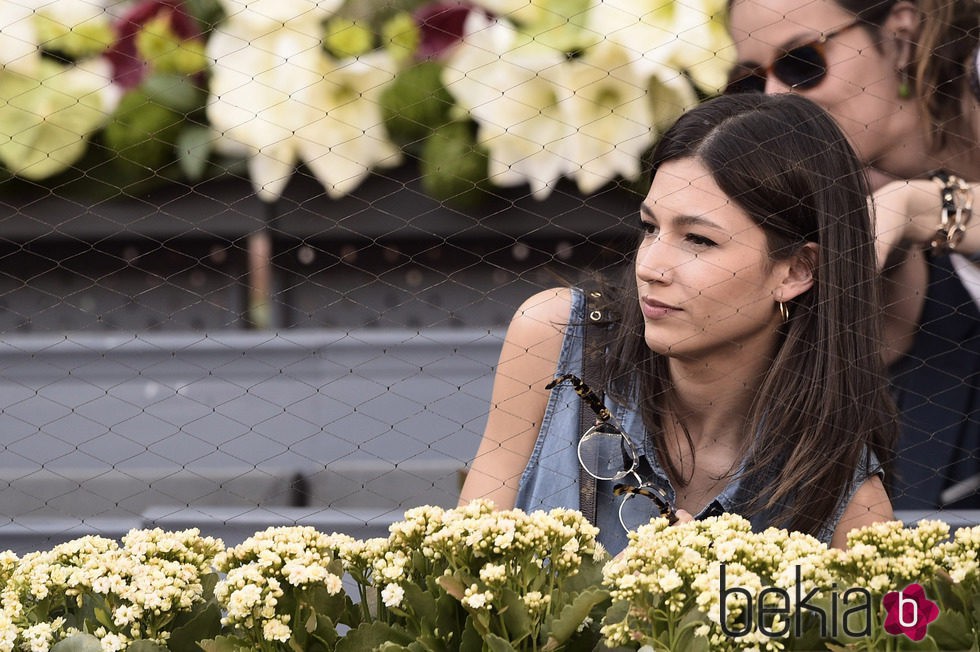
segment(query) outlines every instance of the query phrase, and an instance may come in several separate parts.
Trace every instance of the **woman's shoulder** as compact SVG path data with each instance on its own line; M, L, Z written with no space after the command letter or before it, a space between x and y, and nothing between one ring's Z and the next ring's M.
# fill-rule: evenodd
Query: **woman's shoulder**
M555 287L538 292L525 300L517 310L511 320L511 328L517 326L534 330L540 329L549 330L556 329L563 332L565 326L570 323L575 302L580 301L580 290L568 287Z

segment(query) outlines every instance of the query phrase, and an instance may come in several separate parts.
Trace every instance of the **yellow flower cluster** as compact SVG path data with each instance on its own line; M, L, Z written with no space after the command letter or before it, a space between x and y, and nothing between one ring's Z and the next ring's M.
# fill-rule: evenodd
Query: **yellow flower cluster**
M632 533L625 551L612 561L594 539L599 532L577 511L558 509L547 512L497 511L490 502L477 501L454 510L427 506L408 511L385 538L358 540L343 534L324 535L311 527L272 527L231 548L196 531L133 530L119 542L92 535L21 557L0 552L0 652L46 652L66 638L78 636L108 652L129 650L137 640L176 649L185 644L178 626L209 613L204 649L249 649L272 652L334 646L346 635L345 649L373 649L374 640L458 643L464 632L517 650L560 649L566 644L592 649L601 633L607 645L651 650L781 650L798 646L800 634L829 643L843 646L865 638L869 650L885 639L881 595L918 582L939 605L948 625L929 633L940 648L967 649L980 643L975 605L980 584L980 527L959 529L951 539L946 523L925 520L910 528L899 522L880 523L850 533L848 550L831 549L811 536L775 528L756 533L740 515L725 515L669 526L665 519L656 519ZM858 588L865 598L847 630L846 592ZM357 585L359 605L349 597L344 577ZM821 612L832 604L842 607L823 623ZM846 624L841 634L832 619Z
M125 649L130 641L140 639L165 644L171 635L167 627L179 612L185 612L206 600L204 577L212 572L213 557L224 547L220 540L201 536L197 529L175 532L155 530L132 530L122 541L122 545L104 537L87 536L56 546L50 550L28 554L20 559L8 552L0 557L0 579L4 580L0 600L0 650L7 652L16 648L45 651L55 642L80 631L61 616L81 609L85 600L92 601L94 612L105 614L90 631L101 640L104 650Z
M226 575L216 585L214 591L215 598L224 611L221 625L230 626L245 638L259 644L266 642L288 642L293 635L293 609L312 608L311 597L303 593L323 587L331 597L343 592L343 567L337 551L349 549L355 540L345 535L326 535L309 526L290 527L272 527L217 555L214 561L215 567ZM297 625L305 627L305 620ZM284 600L288 592L290 599Z
M972 611L980 579L980 527L959 529L949 541L949 526L942 521L924 520L911 527L897 521L879 523L850 532L847 549L830 548L811 536L775 528L752 533L748 521L737 515L726 515L670 526L660 518L634 532L624 553L604 567L604 580L613 600L601 630L610 645L638 646L642 649L781 650L796 643L790 639L810 635L828 642L866 640L873 647L884 639L882 596L915 583L925 587L929 596L940 601L940 611L961 613L947 618L962 618L966 630L940 634L957 647L975 640L977 623Z
M850 585L865 587L877 595L914 583L922 583L924 579L932 577L942 565L942 549L938 546L949 537L949 525L939 520L922 520L913 528L908 528L900 521L882 522L853 531L848 536L848 546L846 550L833 549L828 552L831 570Z
M789 590L798 583L806 590L830 584L824 561L827 548L813 537L776 528L754 533L748 521L738 515L727 514L668 527L666 519L656 519L630 535L630 542L623 554L605 566L604 579L614 601L626 606L625 611L610 611L618 617L607 617L601 633L613 644L625 645L634 642L659 648L682 649L696 637L706 638L712 649L782 650L785 635L773 637L755 627L736 639L725 634L723 624L730 630L741 630L749 617L744 611L749 607L741 592L727 594L722 606L722 572L725 584L746 590L757 606L760 593L766 606L787 607L791 614L795 604L777 604L780 596L762 591L768 586ZM786 628L785 615L776 614L766 625L767 632L783 632Z
M954 583L959 585L969 581L975 582L980 581L980 525L972 528L962 528L956 531L952 541L940 545L940 553L943 559L942 563Z
M362 586L362 599L375 590L380 608L387 609L388 622L400 624L421 635L434 630L435 623L424 622L425 610L405 598L410 592L432 595L438 585L470 614L481 634L503 634L496 629L508 617L527 623L521 640L535 640L543 623L563 608L563 589L587 567L593 574L581 584L597 583L607 553L595 542L598 531L577 511L559 509L529 513L518 510L496 510L492 502L479 500L454 509L425 506L407 511L403 520L390 526L388 539L373 539L353 545L340 552L347 570ZM523 610L527 616L518 618L514 610Z

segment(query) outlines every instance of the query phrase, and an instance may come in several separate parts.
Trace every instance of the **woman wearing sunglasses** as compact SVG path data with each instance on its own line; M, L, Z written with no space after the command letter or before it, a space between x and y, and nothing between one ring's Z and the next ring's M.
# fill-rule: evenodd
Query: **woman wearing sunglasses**
M846 133L868 169L875 195L878 255L885 277L884 341L896 399L902 418L902 436L896 452L894 507L921 510L944 508L980 509L980 271L976 256L980 251L980 220L970 221L980 179L980 3L973 0L817 0L733 0L728 21L739 59L728 90L802 94L828 110Z
M728 512L744 514L758 529L774 524L809 533L843 547L847 530L892 516L881 477L895 433L894 413L884 380L879 348L875 256L863 171L844 135L826 113L802 97L752 94L719 97L690 110L664 136L653 153L652 184L638 211L639 236L634 265L615 294L613 335L600 355L597 375L583 374L584 338L594 336L586 294L578 289L556 289L535 295L520 308L508 329L495 377L491 409L483 440L464 485L461 502L485 496L501 507L579 509L594 498L581 492L585 478L595 479L596 520L602 542L614 553L625 546L628 528L659 514L683 520ZM595 426L583 429L580 423L581 400L595 413Z

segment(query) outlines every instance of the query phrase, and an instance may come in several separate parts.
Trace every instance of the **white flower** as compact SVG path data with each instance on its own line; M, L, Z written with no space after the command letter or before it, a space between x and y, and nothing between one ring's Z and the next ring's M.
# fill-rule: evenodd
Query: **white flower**
M103 652L120 652L127 647L129 642L125 636L114 634L105 634L100 640L100 642Z
M36 30L33 20L35 11L34 3L4 1L0 3L0 71L13 72L28 75L35 75L41 59Z
M479 125L478 141L490 151L489 175L491 182L502 187L530 183L534 195L542 199L550 193L552 184L569 171L571 163L557 151L564 139L574 134L574 127L562 119L558 104L571 95L573 90L550 83L541 73L564 63L564 52L542 46L524 37L508 21L487 19L481 12L471 12L467 18L464 39L448 60L443 75L443 82L459 103Z
M399 584L390 583L385 586L381 593L384 605L387 607L398 607L401 605L404 598L404 590Z
M725 8L725 0L685 0L681 2L657 0L591 0L592 5L588 15L588 27L629 52L630 64L643 74L653 75L664 81L663 68L673 69L675 73L686 72L704 92L715 95L723 90L734 59L734 49L723 20Z
M338 576L331 573L327 573L324 582L326 588L329 595L335 595L341 592L344 588L342 579Z
M21 634L24 641L27 645L30 652L48 652L53 641L53 636L51 624L47 623L39 623L23 630Z
M487 564L482 568L481 568L479 573L481 580L488 584L502 584L507 578L507 571L505 566L497 564Z
M481 592L477 584L473 584L464 591L464 596L461 600L462 604L472 609L479 610L491 607L494 595L491 591Z
M470 12L465 27L465 38L447 61L442 80L457 101L479 125L478 142L489 151L489 179L498 186L529 184L535 197L543 200L561 177L574 177L580 191L588 195L619 176L632 180L639 178L641 154L653 143L659 132L698 100L693 88L678 68L670 65L667 57L648 56L648 50L657 48L657 42L601 38L602 30L581 28L577 23L612 22L601 15L611 13L600 2L587 13L563 18L574 42L562 37L560 45L524 30L504 18L490 19L481 12Z
M112 84L109 64L104 60L87 59L68 66L44 57L36 61L30 74L22 74L19 69L27 67L14 64L0 70L0 160L12 173L34 180L42 179L66 169L80 158L87 147L87 136L105 124L118 99L118 94Z
M281 619L273 618L263 623L263 637L268 641L288 642L292 635L291 628Z
M659 579L659 587L665 592L669 592L681 587L683 585L683 581L679 574L673 569L669 569L664 576Z
M341 61L332 60L322 49L322 21L336 10L341 0L222 0L229 18L214 29L208 42L207 55L214 61L207 114L213 126L225 138L245 147L250 154L249 168L254 188L262 200L273 201L282 193L299 159L303 160L322 183L331 197L346 195L364 179L374 165L393 165L400 161L400 151L386 138L378 98L385 85L394 78L395 62L384 50Z

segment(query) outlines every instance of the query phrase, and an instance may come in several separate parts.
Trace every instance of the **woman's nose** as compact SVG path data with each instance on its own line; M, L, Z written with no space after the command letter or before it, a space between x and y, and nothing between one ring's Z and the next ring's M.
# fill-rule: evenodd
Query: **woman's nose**
M793 87L786 84L778 79L775 75L770 73L766 78L765 90L765 94L781 94L794 92Z
M671 261L671 246L658 239L645 245L638 253L636 267L637 277L643 281L653 283L668 283L672 281L674 267Z

